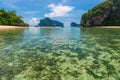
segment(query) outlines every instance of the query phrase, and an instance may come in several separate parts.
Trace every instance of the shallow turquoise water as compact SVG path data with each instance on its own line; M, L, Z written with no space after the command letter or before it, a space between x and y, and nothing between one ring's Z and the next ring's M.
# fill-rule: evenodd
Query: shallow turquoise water
M120 29L113 29L85 28L34 28L29 28L27 29L3 30L0 30L0 80L120 80Z

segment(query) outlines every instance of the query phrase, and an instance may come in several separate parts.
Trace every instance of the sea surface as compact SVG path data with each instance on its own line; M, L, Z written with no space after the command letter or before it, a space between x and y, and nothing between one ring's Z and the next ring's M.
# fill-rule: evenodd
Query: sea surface
M82 28L66 27L64 28L30 28L24 29L4 30L0 30L0 80L120 80L120 29L115 29L93 28Z

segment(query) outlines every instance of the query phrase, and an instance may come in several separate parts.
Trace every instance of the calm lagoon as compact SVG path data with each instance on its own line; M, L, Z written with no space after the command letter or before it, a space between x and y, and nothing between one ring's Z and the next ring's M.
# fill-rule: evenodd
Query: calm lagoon
M120 80L120 29L114 29L94 28L29 28L25 29L4 30L0 30L0 80Z

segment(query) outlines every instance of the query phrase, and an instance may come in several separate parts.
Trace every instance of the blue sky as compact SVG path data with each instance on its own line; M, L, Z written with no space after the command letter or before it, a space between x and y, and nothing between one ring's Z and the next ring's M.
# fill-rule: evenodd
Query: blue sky
M24 21L30 24L30 25L34 25L38 24L40 19L42 19L46 17L50 17L51 18L62 22L66 25L68 25L72 22L80 23L80 20L83 13L87 12L87 11L95 6L100 3L106 0L0 0L0 8L4 8L6 10L16 10L17 14L23 16Z

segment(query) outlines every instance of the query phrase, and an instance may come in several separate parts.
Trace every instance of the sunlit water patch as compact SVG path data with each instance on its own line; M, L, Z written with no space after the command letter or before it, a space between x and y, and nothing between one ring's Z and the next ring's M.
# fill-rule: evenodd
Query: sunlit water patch
M120 80L120 29L110 29L88 28L38 28L30 28L26 29L6 30L1 30L0 33L0 80Z

